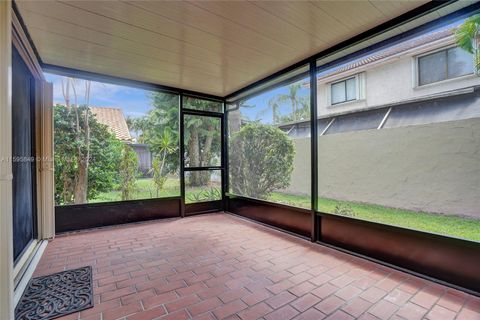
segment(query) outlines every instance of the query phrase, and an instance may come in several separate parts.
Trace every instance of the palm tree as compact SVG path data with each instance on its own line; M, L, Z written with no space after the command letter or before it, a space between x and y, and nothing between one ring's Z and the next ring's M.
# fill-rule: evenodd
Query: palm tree
M269 100L269 106L272 110L272 120L273 124L277 124L279 121L279 113L278 115L279 104L278 99L275 97L274 97Z
M297 120L297 112L299 105L300 102L299 91L301 88L302 84L300 83L294 83L288 86L288 93L285 94L281 94L277 96L277 102L278 104L287 103L291 103L292 111L292 120L295 121Z
M480 54L478 49L478 45L480 24L480 14L476 14L466 19L461 25L456 28L455 36L456 40L458 46L468 52L474 55L475 59L475 67L478 73L480 69Z
M259 112L256 116L257 120L259 120L265 114L272 110L272 124L276 124L280 122L280 116L278 112L279 107L278 96L273 96L275 97L270 98L268 102L268 107L267 107Z
M298 111L298 120L306 120L310 118L310 101L309 97L304 96L300 98L299 102L301 107Z

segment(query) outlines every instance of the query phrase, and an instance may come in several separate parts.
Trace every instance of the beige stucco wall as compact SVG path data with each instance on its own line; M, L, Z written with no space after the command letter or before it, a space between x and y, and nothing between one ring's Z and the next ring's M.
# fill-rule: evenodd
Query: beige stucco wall
M320 117L341 112L360 110L366 108L376 107L389 104L398 103L402 101L421 98L453 90L480 85L480 77L471 75L439 82L423 86L416 86L415 70L414 66L415 56L419 53L411 53L400 58L396 58L385 63L370 67L365 70L360 69L340 74L328 80L328 82L322 82L318 84L318 114ZM359 72L364 72L365 76L365 99L357 101L349 102L330 106L327 91L331 82L353 75Z
M290 185L289 187L280 191L284 192L301 195L310 195L311 191L311 149L310 138L305 138L293 139L294 146L295 150L295 155L293 164L293 168Z
M382 205L413 210L470 216L480 218L480 119L465 120L388 129L360 131L328 135L319 138L319 195L323 197ZM290 187L282 191L296 194L310 194L310 138L293 139L296 151Z
M389 129L373 130L327 135L319 138L319 195L323 197L370 203L413 210L480 217L480 119L474 119ZM301 183L302 177L293 177L292 182ZM302 159L303 155L297 151L296 158Z

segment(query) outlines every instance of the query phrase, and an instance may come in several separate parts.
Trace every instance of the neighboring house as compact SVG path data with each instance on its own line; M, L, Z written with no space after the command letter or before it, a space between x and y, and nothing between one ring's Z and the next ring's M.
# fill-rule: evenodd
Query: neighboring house
M115 134L116 138L126 143L131 143L133 140L130 133L123 111L119 108L107 107L90 107L90 111L95 115L96 120L100 123L105 125Z
M124 115L122 109L109 107L90 107L90 109L99 123L106 125L116 137L118 139L125 143L130 145L136 153L138 157L139 170L144 176L149 175L152 167L152 155L148 145L135 143L131 135Z
M474 91L480 84L480 79L475 72L473 55L455 46L454 27L430 33L401 43L359 59L319 72L317 79L318 126L320 135L385 127L393 127L463 119L480 116L480 111L476 104L480 95ZM280 128L296 138L310 136L309 122L282 124Z
M474 70L474 56L455 46L454 29L443 29L398 44L364 57L319 72L317 77L318 129L319 139L319 195L332 198L367 202L418 210L476 216L475 200L464 202L469 204L460 209L457 200L451 200L457 207L447 208L435 205L440 202L425 204L423 189L426 181L438 181L428 187L433 190L438 186L448 186L453 174L450 168L440 169L434 159L452 158L459 167L466 166L477 161L476 155L453 152L444 147L446 138L456 139L462 130L468 131L480 114L480 79ZM310 172L305 160L310 158L310 121L283 124L278 126L293 139L296 151L290 185L284 192L310 195ZM467 189L460 185L446 192L438 192L445 199L461 199ZM347 175L349 182L345 182L341 173L344 168L356 168ZM464 141L474 145L477 141L472 137ZM416 190L407 195L405 190ZM372 195L381 195L377 200ZM404 156L410 153L416 157ZM403 203L392 201L402 199ZM400 146L405 149L398 153ZM427 146L421 141L429 141ZM394 132L388 128L396 128Z
M434 95L480 84L480 80L475 75L473 56L465 51L455 46L454 29L446 29L415 38L366 57L320 74L318 78L318 105L319 117L335 114L344 111L351 111L413 101L427 97L432 98Z
M142 175L146 177L151 177L152 175L151 168L152 170L152 154L151 152L148 144L134 143L130 144L130 145L136 153L138 157L139 168L138 168Z

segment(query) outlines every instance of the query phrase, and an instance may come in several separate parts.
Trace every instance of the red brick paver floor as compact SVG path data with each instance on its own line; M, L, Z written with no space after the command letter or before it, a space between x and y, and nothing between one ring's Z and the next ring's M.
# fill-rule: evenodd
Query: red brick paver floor
M35 273L37 276L88 265L93 267L95 307L60 319L110 320L171 319L263 319L267 320L296 319L427 319L431 320L452 319L480 319L480 298L446 287L267 228L226 214L213 214L181 219L156 221L88 231L59 236L49 244Z

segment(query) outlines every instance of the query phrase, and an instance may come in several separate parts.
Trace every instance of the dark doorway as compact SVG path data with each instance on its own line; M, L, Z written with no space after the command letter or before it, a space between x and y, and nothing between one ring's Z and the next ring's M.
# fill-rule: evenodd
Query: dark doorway
M34 78L32 74L19 53L13 45L12 47L12 152L13 188L12 192L13 196L13 238L14 260L16 263L32 240L37 237L36 206L35 163L35 133L34 96L35 92L34 87Z

